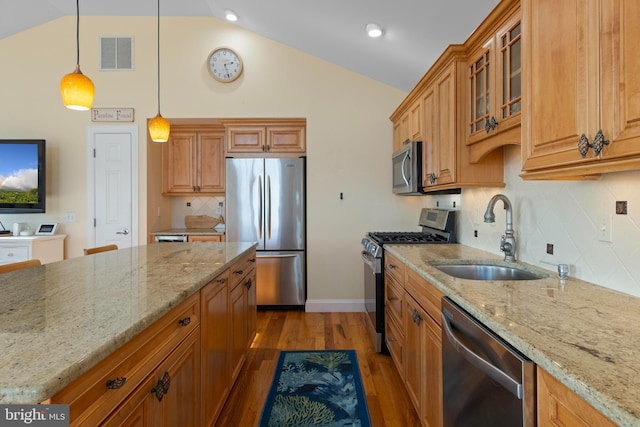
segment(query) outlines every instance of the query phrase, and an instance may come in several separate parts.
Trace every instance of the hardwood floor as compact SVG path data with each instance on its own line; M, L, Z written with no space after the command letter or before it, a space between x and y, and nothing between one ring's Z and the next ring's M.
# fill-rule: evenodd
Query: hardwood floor
M420 423L393 363L390 357L376 353L371 344L365 328L363 313L308 313L293 311L259 311L257 322L257 335L247 359L216 424L217 427L243 426L255 426L259 421L263 405L270 386L278 356L280 350L341 349L355 349L366 395L369 412L373 427L418 427Z

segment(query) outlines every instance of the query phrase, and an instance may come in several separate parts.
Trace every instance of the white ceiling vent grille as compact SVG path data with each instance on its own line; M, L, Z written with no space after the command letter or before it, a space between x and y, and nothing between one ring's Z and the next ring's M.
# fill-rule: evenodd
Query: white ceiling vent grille
M133 70L134 63L133 58L133 51L134 44L133 37L117 37L101 37L100 46L100 70L108 71L115 70Z

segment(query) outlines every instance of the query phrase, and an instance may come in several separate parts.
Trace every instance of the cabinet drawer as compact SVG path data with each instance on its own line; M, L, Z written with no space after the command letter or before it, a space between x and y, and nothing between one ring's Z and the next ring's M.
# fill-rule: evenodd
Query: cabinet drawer
M407 280L405 284L405 288L422 308L433 318L437 324L441 327L441 298L445 295L413 270L407 268Z
M385 340L391 356L402 379L404 379L404 335L401 328L398 325L387 309L385 312L386 316L385 329Z
M29 250L29 246L0 246L0 263L11 263L15 262L28 260L30 257Z
M70 403L71 426L96 426L117 407L159 364L175 348L194 330L199 326L200 300L197 292L113 353L52 398L51 403Z
M244 257L235 263L229 270L230 290L233 290L237 285L241 283L243 278L247 276L247 274L255 268L256 263L256 259L255 250L248 255Z
M401 284L405 284L405 265L394 256L387 251L385 251L385 261L384 268L385 274L389 274L395 279L397 283Z
M387 275L385 278L385 306L389 315L395 318L394 320L400 324L403 318L403 302L404 288L397 284L391 276Z

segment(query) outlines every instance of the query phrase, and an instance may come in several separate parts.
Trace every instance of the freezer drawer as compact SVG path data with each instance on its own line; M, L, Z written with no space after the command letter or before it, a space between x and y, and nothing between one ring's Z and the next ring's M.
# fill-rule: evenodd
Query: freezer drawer
M304 251L258 251L256 256L257 268L256 290L257 296L257 306L299 306L304 305L306 300L305 271L305 256Z

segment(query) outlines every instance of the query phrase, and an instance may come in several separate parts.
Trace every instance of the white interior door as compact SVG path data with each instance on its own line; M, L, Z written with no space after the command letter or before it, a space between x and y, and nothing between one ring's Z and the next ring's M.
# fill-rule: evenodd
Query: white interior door
M116 244L120 249L138 245L137 172L137 126L90 126L88 130L88 158L87 178L89 231L87 235L87 246L100 246L108 244Z

